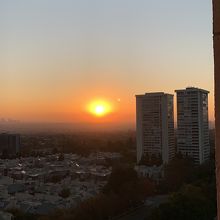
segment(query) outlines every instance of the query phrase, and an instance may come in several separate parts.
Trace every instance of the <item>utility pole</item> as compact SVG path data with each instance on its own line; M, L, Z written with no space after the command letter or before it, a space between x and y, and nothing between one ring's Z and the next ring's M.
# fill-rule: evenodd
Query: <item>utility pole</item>
M216 219L220 220L220 0L213 0L213 31L214 51L214 62L215 82L215 127L216 137L215 135L216 141L216 151L215 155L216 159L216 171L217 191L217 200L218 214L218 218Z

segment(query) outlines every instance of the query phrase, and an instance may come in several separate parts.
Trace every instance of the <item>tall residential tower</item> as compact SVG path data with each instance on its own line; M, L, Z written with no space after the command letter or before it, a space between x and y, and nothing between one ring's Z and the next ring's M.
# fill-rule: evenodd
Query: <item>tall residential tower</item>
M183 155L193 158L196 164L201 164L206 161L210 158L209 130L208 111L208 91L201 89L191 87L181 90L176 90L177 96L177 151Z
M136 117L137 147L137 162L139 163L144 156L160 158L162 163L168 163L170 159L174 157L175 152L174 141L174 127L173 104L173 95L162 93L148 93L136 96Z

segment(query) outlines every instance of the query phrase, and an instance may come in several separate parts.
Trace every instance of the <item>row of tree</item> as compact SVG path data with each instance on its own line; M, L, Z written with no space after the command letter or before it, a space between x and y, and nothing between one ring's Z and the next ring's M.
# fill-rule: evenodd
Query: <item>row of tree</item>
M213 159L199 166L195 166L190 159L176 158L165 169L165 175L164 180L157 188L160 193L170 193L170 197L169 201L152 210L150 215L146 220L186 220L211 220L215 218L217 213L216 194L216 189L215 166L215 160Z

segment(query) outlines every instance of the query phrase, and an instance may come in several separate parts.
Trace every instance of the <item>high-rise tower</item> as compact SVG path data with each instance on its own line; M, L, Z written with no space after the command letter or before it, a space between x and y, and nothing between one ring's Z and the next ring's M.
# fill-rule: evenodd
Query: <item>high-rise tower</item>
M206 161L210 158L209 130L208 109L208 91L201 89L191 87L186 89L180 90L176 90L177 96L177 151L183 155L188 156L192 158L196 164L201 164Z
M162 163L168 163L170 159L174 157L175 152L174 141L174 127L173 104L173 95L162 93L147 93L145 95L136 95L136 122L137 130L136 128L137 136L137 162L140 162L143 157L154 158L160 158Z

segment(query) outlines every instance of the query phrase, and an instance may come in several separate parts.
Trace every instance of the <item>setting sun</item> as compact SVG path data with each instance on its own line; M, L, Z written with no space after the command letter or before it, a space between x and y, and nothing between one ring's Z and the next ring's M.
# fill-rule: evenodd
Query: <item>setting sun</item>
M112 112L112 106L108 102L101 100L97 100L99 101L92 101L88 106L88 111L92 114L98 117L102 117Z
M105 107L101 105L97 106L95 109L95 113L98 115L103 115L105 112Z

